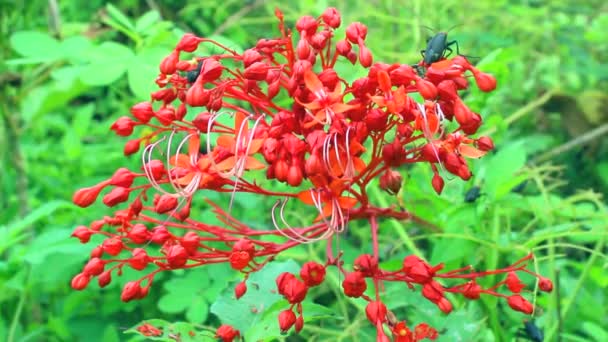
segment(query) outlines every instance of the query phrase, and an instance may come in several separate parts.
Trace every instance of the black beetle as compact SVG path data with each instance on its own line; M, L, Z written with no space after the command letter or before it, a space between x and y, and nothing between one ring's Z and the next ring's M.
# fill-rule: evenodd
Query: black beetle
M542 330L537 326L536 325L533 320L531 321L525 320L524 323L524 327L522 332L519 336L534 342L542 342L544 339L544 334Z
M203 63L203 61L199 61L197 67L194 69L186 73L186 77L189 83L194 83L198 77L200 73Z
M465 193L464 200L467 203L472 203L476 201L481 195L481 189L480 187L476 185L471 188Z
M453 51L450 47L455 44L457 53L460 55L459 48L457 41L455 40L448 42L447 39L448 32L438 32L432 37L427 40L427 46L425 50L421 50L421 54L424 62L427 66L449 56ZM446 51L450 53L446 54Z

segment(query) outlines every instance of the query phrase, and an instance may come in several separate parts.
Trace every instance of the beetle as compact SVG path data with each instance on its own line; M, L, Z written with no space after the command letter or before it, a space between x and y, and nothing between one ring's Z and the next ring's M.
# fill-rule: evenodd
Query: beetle
M201 71L202 65L203 65L203 61L199 61L196 68L186 73L186 77L189 83L194 83L198 77Z
M437 32L433 37L428 38L426 49L420 51L423 58L425 65L429 65L449 56L453 51L451 47L452 45L456 45L456 50L458 55L460 55L459 49L458 42L455 40L448 42L448 32ZM446 51L448 52L446 55Z
M472 203L476 201L481 195L481 190L480 186L475 185L466 192L464 197L464 201L467 203Z
M519 337L522 337L534 342L542 342L544 339L544 334L542 330L537 326L533 320L530 321L526 320L524 322L524 326L519 332Z

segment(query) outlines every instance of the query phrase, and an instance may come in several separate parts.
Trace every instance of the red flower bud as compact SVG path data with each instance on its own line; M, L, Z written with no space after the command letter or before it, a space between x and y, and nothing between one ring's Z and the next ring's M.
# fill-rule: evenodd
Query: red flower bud
M205 59L201 68L200 77L206 82L212 82L218 79L221 75L224 68L217 60L210 58Z
M366 277L371 277L375 275L378 271L378 261L372 255L368 254L362 254L355 259L353 267L355 271L359 271Z
M343 289L346 296L356 298L361 296L366 290L367 286L363 273L357 271L347 274L342 284Z
M103 197L103 202L106 206L111 207L112 207L120 203L127 201L130 193L130 191L128 188L120 187L115 187L115 188Z
M140 282L130 281L125 284L122 291L121 295L121 299L123 302L127 302L138 297L141 289Z
M245 281L242 281L236 285L234 290L236 299L240 299L246 292L247 291L247 287Z
M291 282L296 277L291 273L287 272L283 272L276 278L276 282L277 288L279 294L284 295L284 289L287 283Z
M268 73L268 65L262 62L255 62L246 68L244 72L244 78L250 80L261 81L265 79Z
M129 140L125 145L123 151L124 156L128 156L138 152L140 147L141 140L139 139L132 139L134 140Z
M111 126L111 130L115 131L116 134L120 136L128 136L132 134L134 126L138 124L130 118L126 116L123 116L116 120Z
M248 265L252 258L251 257L247 252L241 251L231 252L229 259L230 264L233 269L237 270L241 270L248 266Z
M157 244L161 245L165 243L170 237L171 239L171 235L166 228L166 227L162 226L158 226L152 229L152 234L150 238L150 241Z
M307 286L316 286L322 283L326 274L326 270L324 266L320 264L315 262L310 261L305 263L302 267L300 271L300 276Z
M232 247L233 252L234 251L243 251L247 253L251 258L253 258L255 254L255 246L251 240L244 238L241 239L237 241L236 241Z
M203 84L199 82L195 82L188 90L186 93L186 102L189 106L194 107L200 107L205 106L209 103L210 97L210 91L204 88ZM205 129L206 131L206 126Z
M287 179L287 183L290 185L295 187L300 185L302 182L303 177L303 173L301 168L295 165L291 165L288 170Z
M104 252L112 256L115 256L119 254L122 250L124 246L122 242L119 238L108 238L102 243L102 247Z
M340 26L341 22L341 17L339 12L336 8L332 7L328 7L323 13L321 17L322 17L323 22L327 24L330 27L335 29L336 28Z
M83 273L93 276L96 276L100 274L104 271L105 263L104 261L98 258L93 258L88 261L83 270Z
M379 181L381 189L388 192L389 194L394 195L398 193L401 188L402 182L402 177L400 173L391 169L387 169L380 177Z
M174 50L174 51L162 60L159 67L161 73L166 75L170 75L175 73L177 70L177 64L179 60L179 52L178 50Z
M166 104L170 103L171 102L176 98L177 94L174 88L166 88L154 92L151 94L151 98L157 101L162 101ZM159 114L155 113L156 117Z
M145 250L141 248L135 248L132 252L132 257L128 259L129 264L133 269L137 270L141 270L145 269L150 261L150 258Z
M298 333L302 330L304 323L303 316L301 315L296 318L295 326L295 330L297 334Z
M282 334L286 333L295 323L296 321L296 316L293 312L292 310L285 310L281 312L280 313L278 317L279 325Z
M424 261L418 257L414 255L410 255L405 257L403 263L403 270L406 275L411 278L413 282L417 283L422 284L426 283L431 280L434 275L434 272L428 264Z
M367 32L367 27L363 24L359 22L354 22L349 25L346 30L346 36L349 41L354 44L358 44L359 40L359 39L364 40L365 40Z
M365 46L360 44L359 49L359 53L358 57L361 65L366 68L371 66L373 61L373 57L370 50Z
M87 243L90 239L90 238L93 233L94 232L90 230L85 226L80 226L76 227L71 236L79 239L81 243Z
M493 91L496 87L497 84L496 79L492 75L485 73L477 71L478 72L473 72L474 77L477 85L480 90L484 92L488 92Z
M423 98L427 100L433 100L437 97L438 93L437 89L434 84L430 82L423 79L418 79L416 82L416 86L418 91Z
M184 247L180 245L174 245L169 247L166 253L167 262L171 268L179 268L185 265L188 259L188 254Z
M185 33L182 37L180 41L176 47L177 50L188 52L193 52L197 49L199 44L201 41L201 39L190 33Z
M385 304L379 301L372 301L367 304L366 309L366 315L369 321L374 325L378 322L383 322L386 320L387 310Z
M430 282L425 283L422 289L422 292L423 296L429 300L434 303L438 303L443 297L444 299L444 290L442 285L435 281L431 280Z
M462 293L466 298L474 300L479 299L482 290L481 286L474 281L471 281L466 283L462 290Z
M147 102L141 102L131 107L130 111L133 116L139 121L143 123L147 123L154 115L154 111L151 103L146 101Z
M294 304L302 302L304 300L307 293L308 289L307 285L303 282L299 280L294 277L290 279L283 283L281 294L282 293L284 297L290 304Z
M336 49L339 55L343 56L347 56L352 50L352 45L347 41L349 40L341 40L337 43L336 48Z
M310 44L304 39L300 39L297 45L296 52L299 59L307 59L311 52Z
M80 273L73 278L71 282L71 287L76 290L81 290L85 289L90 281L91 277L89 274L81 273Z
M110 180L110 185L112 185L122 187L130 187L132 184L135 177L135 175L130 171L127 168L121 167L114 173Z
M262 56L257 50L253 49L247 49L249 50L245 50L242 56L243 58L243 63L245 67L247 67L256 62L260 62L263 58Z
M437 173L434 173L432 180L432 186L438 195L440 195L444 186L444 181L441 176Z
M97 246L91 250L90 257L93 258L98 257L96 258L101 258L101 257L103 254L103 250L102 246Z
M240 336L240 332L239 331L234 329L232 326L224 324L219 327L216 332L215 337L219 338L224 342L232 342L235 338Z
M506 278L505 283L510 291L514 293L520 293L523 288L525 288L525 284L523 284L515 272L512 271L508 273Z
M436 303L440 310L446 314L448 314L453 310L453 306L450 301L445 298L442 298Z
M155 212L159 213L160 214L166 213L176 208L178 204L178 199L168 194L164 194L160 196L160 197L154 208Z
M174 108L168 106L161 108L157 113L156 111L155 115L157 119L162 125L167 126L171 124L176 118L175 116L175 112Z
M453 100L457 98L458 96L456 84L453 81L449 80L442 80L437 86L438 93L440 97L444 100Z
M547 278L543 277L539 277L539 280L538 285L540 290L546 292L551 292L553 289L553 285L552 281Z
M316 19L311 16L307 15L306 15L299 18L296 23L296 30L302 34L303 32L308 36L312 36L316 31L318 27L318 24Z
M98 283L98 285L102 288L108 285L111 281L111 270L109 270L102 273L97 277Z
M194 254L198 249L201 238L196 232L190 231L189 231L180 239L180 243L186 250L189 254Z
M527 314L532 314L534 310L532 304L520 295L519 294L515 294L508 297L508 304L513 310L521 312Z
M486 136L479 137L476 141L478 149L482 151L489 151L494 149L494 144L491 138Z
M212 115L211 113L207 112L202 112L197 115L197 116L192 122L195 127L200 131L204 133L207 133L209 128L209 121Z

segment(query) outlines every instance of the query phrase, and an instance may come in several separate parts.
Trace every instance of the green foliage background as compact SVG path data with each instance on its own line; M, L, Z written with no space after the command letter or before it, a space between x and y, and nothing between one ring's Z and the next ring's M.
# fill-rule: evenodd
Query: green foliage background
M461 53L481 57L477 67L498 77L498 90L488 95L472 90L464 100L485 118L484 133L491 133L498 147L495 153L473 163L474 177L470 183L450 181L440 198L431 191L428 166L402 170L406 180L400 197L405 206L441 229L434 232L409 222L381 222L384 267L398 266L404 255L415 253L453 268L471 264L480 269L502 267L533 250L539 257L533 267L556 281L557 292L536 297L540 309L535 320L549 341L608 341L608 288L606 239L608 216L603 195L608 189L608 148L605 137L608 130L608 43L608 7L604 1L458 1L454 0L404 1L159 1L20 1L0 0L0 185L0 341L117 341L142 339L127 330L140 321L161 318L152 322L187 340L188 330L198 332L194 339L204 341L221 322L237 323L250 341L279 339L275 315L285 305L262 289L272 287L274 271L295 270L306 260L323 260L324 244L309 245L289 252L255 281L260 287L235 304L230 291L239 277L220 266L162 276L144 301L126 304L119 301L120 287L134 275L127 272L102 291L93 285L81 293L69 289L70 278L80 270L93 244L81 245L69 236L73 228L109 213L101 204L82 211L69 202L73 191L107 178L120 166L138 169L138 159L122 156L123 140L108 132L110 124L133 104L149 98L159 61L169 52L184 31L215 38L238 50L253 45L259 38L277 36L274 8L279 5L292 25L301 14L319 15L328 6L335 6L343 13L343 24L359 20L369 26L368 44L377 61L415 63L429 33L422 25L444 30L455 25L449 37L458 40ZM446 317L418 294L391 283L383 296L390 309L414 324L424 321L439 328L442 341L508 341L515 340L524 318L491 298L469 303L453 297L456 311ZM348 299L339 293L340 278L331 272L325 285L313 292L303 333L288 340L370 341L375 331L367 324L362 301ZM339 242L346 259L368 251L369 231L363 224L353 224ZM238 197L234 213L254 225L268 225L268 218L252 215L252 198ZM464 202L464 194L474 185L480 186L483 194L475 203ZM374 189L379 202L389 204L395 199Z

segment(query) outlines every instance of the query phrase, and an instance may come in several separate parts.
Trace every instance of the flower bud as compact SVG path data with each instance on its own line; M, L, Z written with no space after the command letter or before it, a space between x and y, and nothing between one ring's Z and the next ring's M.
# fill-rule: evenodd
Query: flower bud
M371 66L373 61L373 57L370 50L364 45L360 45L359 48L359 53L358 57L361 65L367 68Z
M479 137L476 141L478 149L482 151L489 151L494 149L494 144L491 138L486 136Z
M484 92L488 92L493 91L496 87L497 84L496 79L492 75L485 73L477 71L478 72L473 72L474 77L477 85L480 90Z
M278 315L279 326L282 334L284 334L295 324L296 320L296 316L293 312L292 310L284 310Z
M523 284L515 272L511 271L507 275L505 282L506 285L509 290L514 293L520 293L523 288L525 288L525 284Z
M248 265L252 258L250 256L247 252L243 251L236 251L231 253L229 259L230 265L233 269L237 270L241 270L248 266Z
M310 261L305 263L302 267L300 271L300 276L307 286L316 286L322 283L326 274L326 270L324 266L320 264L315 262Z
M100 274L104 271L105 263L104 261L98 258L93 258L88 261L83 270L83 273L93 276L96 276Z
M383 322L386 320L387 310L385 304L380 301L372 301L367 304L366 309L366 315L369 321L374 325L379 322Z
M367 286L363 273L357 271L347 274L342 284L343 289L345 296L352 297L356 298L361 296L366 290Z
M178 50L174 50L174 51L162 60L159 67L161 73L166 75L170 75L175 73L177 70L177 63L179 60L179 52Z
M171 235L166 228L166 227L162 226L158 226L152 229L152 234L150 238L150 241L156 244L161 245L165 243L170 237L171 239Z
M432 186L438 195L440 195L443 189L444 185L444 181L441 176L437 173L434 173L432 180Z
M200 82L195 82L188 90L186 93L186 102L189 106L194 107L200 107L205 106L209 103L210 97L210 91L204 88L204 87Z
M129 196L130 192L128 188L120 187L115 187L115 188L103 197L103 202L106 206L111 207L112 207L120 203L127 201Z
M98 283L98 285L102 288L108 285L111 281L111 270L109 270L102 273L97 277Z
M324 23L326 23L329 27L334 28L334 29L339 27L341 23L341 17L339 12L336 8L332 7L328 7L323 13L321 17Z
M141 287L139 282L134 281L130 281L125 284L122 291L121 295L121 299L123 302L127 302L138 297Z
M79 239L81 243L86 243L90 240L90 236L94 233L85 226L79 226L77 227L76 227L71 236Z
M141 140L139 139L133 139L124 144L123 155L128 156L138 152L140 147Z
M446 314L448 314L453 310L453 306L450 301L445 298L442 298L436 303L440 310Z
M130 171L127 168L121 167L114 173L110 180L110 185L127 188L131 186L135 177L135 175Z
M138 124L130 118L126 116L123 116L118 119L112 124L110 128L118 135L121 136L128 136L132 134L134 126Z
M136 248L134 249L133 249L131 258L129 258L128 262L131 267L136 270L142 270L146 268L150 261L150 258L145 250L141 248Z
M474 281L470 281L465 284L462 290L462 292L463 296L469 299L474 300L479 299L482 290L481 286Z
M179 268L185 265L188 259L188 254L184 247L180 245L174 245L169 247L166 253L167 262L171 268Z
M242 281L236 285L234 290L236 299L240 299L246 292L247 291L247 287L245 281Z
M80 273L74 277L71 282L71 287L76 290L81 290L85 289L90 281L91 277L89 274L81 273Z
M154 115L154 111L151 103L147 101L143 102L141 102L131 107L130 112L137 120L143 123L147 123Z
M436 86L432 83L423 79L418 79L416 82L416 86L418 91L423 98L427 100L433 100L437 97L438 93Z
M184 34L176 47L177 50L188 52L193 52L197 49L199 44L202 40L194 35L195 34L189 33L185 33L187 34Z
M349 25L346 30L346 36L349 41L354 44L358 44L360 39L365 40L367 33L367 27L363 24L359 22L354 22Z
M177 198L176 198L171 195L167 194L163 194L155 204L155 208L154 209L156 213L161 214L166 213L176 208L178 204L178 202Z
M340 40L336 45L336 50L340 56L347 56L352 50L352 45L347 41L349 40Z
M402 182L402 177L400 173L391 169L387 169L380 177L379 181L381 189L387 192L392 195L397 194L401 188Z
M180 239L180 243L186 250L189 254L194 254L198 249L201 238L196 232L190 231L189 231Z
M302 183L303 175L301 168L295 165L291 165L288 172L287 179L287 183L291 186L296 187L298 186Z
M122 250L124 246L121 240L118 238L112 237L114 238L109 238L103 241L102 246L104 252L112 256L115 256L119 254Z
M162 125L166 126L170 125L176 118L175 115L175 111L172 107L168 106L162 108L154 114L156 118Z
M517 311L527 314L532 314L534 310L532 304L520 295L519 294L515 294L508 297L507 301L509 306L514 310Z
M268 73L268 65L262 62L255 62L246 68L244 71L243 77L248 80L260 81L265 80Z
M355 271L359 271L366 277L373 277L378 271L378 262L375 257L369 254L362 254L355 259L353 267Z
M553 289L553 285L552 281L547 278L543 277L539 277L539 280L538 285L540 290L546 292L551 292Z
M216 332L215 337L216 337L222 340L222 342L232 342L235 338L240 336L240 332L239 331L234 329L232 326L224 324L219 327Z

